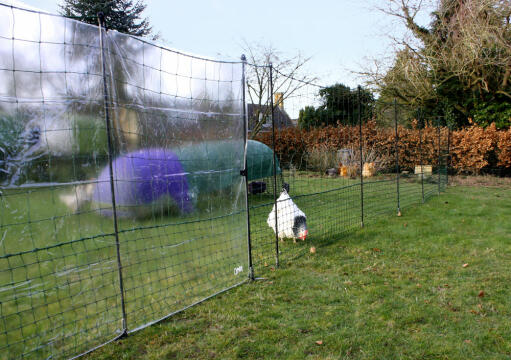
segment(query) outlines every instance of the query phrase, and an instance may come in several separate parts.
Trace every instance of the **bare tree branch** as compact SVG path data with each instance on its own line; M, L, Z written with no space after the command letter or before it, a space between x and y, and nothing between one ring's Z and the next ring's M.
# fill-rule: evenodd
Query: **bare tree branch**
M282 102L308 83L316 81L317 78L308 74L304 71L304 67L311 59L311 57L305 57L300 53L290 58L283 58L280 52L271 45L256 43L249 43L245 40L242 45L243 50L246 52L249 65L247 69L247 83L248 97L252 104L256 104L253 116L256 120L251 132L252 138L256 136L271 115L270 98L269 83L270 79L269 68L269 64L272 64L273 70L273 91L282 93ZM279 104L274 104L275 109Z

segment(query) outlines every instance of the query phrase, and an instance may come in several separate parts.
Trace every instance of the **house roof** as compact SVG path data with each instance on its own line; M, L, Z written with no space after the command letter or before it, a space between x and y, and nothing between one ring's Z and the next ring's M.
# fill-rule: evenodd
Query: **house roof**
M267 105L247 104L248 128L249 131L253 129L258 119L258 114L261 113L269 112L269 106ZM279 107L274 107L274 116L275 124L276 128L294 127L293 123L287 112ZM269 119L263 126L262 132L266 129L271 129L271 122Z

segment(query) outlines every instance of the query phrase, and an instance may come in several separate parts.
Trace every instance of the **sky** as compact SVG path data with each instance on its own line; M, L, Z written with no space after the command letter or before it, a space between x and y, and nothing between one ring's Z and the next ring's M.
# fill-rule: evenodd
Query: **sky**
M373 59L391 59L394 51L393 43L389 35L400 38L407 31L400 21L375 9L388 0L260 0L256 1L236 0L146 0L147 7L144 14L149 20L155 33L160 33L161 38L158 42L176 50L206 57L227 60L239 60L243 52L242 43L270 45L281 53L281 58L292 57L299 53L311 58L304 68L307 73L316 78L318 84L327 86L339 82L352 87L365 83L364 79L355 73L365 70ZM53 13L58 13L60 0L22 0L25 4ZM418 15L418 23L429 24L430 7ZM291 109L294 117L303 104L298 104ZM19 0L0 0L6 2Z
M319 82L326 85L341 81L350 86L355 86L363 81L352 72L361 71L374 58L381 59L392 54L392 42L387 34L400 35L405 31L404 26L398 21L378 11L375 7L386 0L317 0L313 1L297 0L260 0L256 1L236 0L189 0L185 1L161 0L146 0L147 7L144 14L148 17L154 32L160 33L164 44L172 48L199 55L227 60L238 59L243 51L241 47L243 42L269 44L280 51L284 57L291 57L299 53L311 58L306 69L319 78ZM23 0L25 4L53 13L57 13L60 1L52 0ZM428 23L428 11L419 18L424 23Z

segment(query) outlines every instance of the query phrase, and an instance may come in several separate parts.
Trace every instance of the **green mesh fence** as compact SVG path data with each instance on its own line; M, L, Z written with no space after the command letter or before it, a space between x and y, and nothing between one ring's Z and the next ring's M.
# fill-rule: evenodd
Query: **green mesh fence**
M277 198L286 187L294 203L305 215L308 233L305 241L295 236L283 236L277 241L270 225L270 212L274 211L273 187L260 194L249 194L253 256L256 275L275 268L277 264L291 260L308 252L312 246L338 239L350 231L367 225L383 216L400 216L412 205L421 203L445 190L449 155L448 129L440 125L442 118L412 120L409 116L418 112L395 102L385 104L380 101L378 110L369 106L362 89L344 87L341 91L296 79L278 72L275 87L293 83L289 87L294 89L291 95L276 94L285 100L278 103L278 114L272 114L275 131L263 127L255 137L275 149L282 171L276 190ZM287 201L277 201L278 217L293 217L295 213L294 207ZM264 100L261 109L270 104L276 92L269 92ZM293 126L286 126L281 114L295 120ZM308 132L298 128L309 126L304 122L308 115L308 122L315 123ZM260 66L250 69L261 74ZM248 120L254 122L266 120L254 118ZM293 223L288 221L287 228L293 228Z
M0 136L2 156L0 166L0 358L70 358L149 325L220 292L244 282L248 277L248 260L246 188L243 176L246 134L243 105L243 67L241 62L220 62L186 55L142 40L61 17L0 5L0 48ZM251 160L255 154L272 154L271 149L260 143L248 143L250 174L257 177L272 176L272 169Z
M344 233L368 224L386 214L394 216L446 189L449 163L449 132L438 119L419 119L413 130L406 126L411 110L395 103L386 104L377 115L362 90L347 88L329 95L329 88L294 78L264 64L215 61L185 54L140 39L60 17L0 4L0 186L0 358L69 358L81 355L168 317L206 299L285 264L321 242L337 240ZM313 142L304 137L289 148L286 143L306 114L323 114L312 120L335 125ZM252 86L257 78L267 80L258 87Z

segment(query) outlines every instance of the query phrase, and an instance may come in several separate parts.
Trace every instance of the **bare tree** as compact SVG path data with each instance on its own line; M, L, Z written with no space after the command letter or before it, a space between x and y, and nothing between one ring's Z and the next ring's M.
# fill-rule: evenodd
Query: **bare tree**
M281 53L271 45L267 45L260 43L251 44L244 40L242 47L246 54L249 65L247 71L247 87L248 99L251 103L256 105L253 116L255 122L251 132L252 139L259 133L263 126L270 117L271 113L271 109L269 102L270 96L274 96L270 92L270 71L269 64L272 64L273 70L272 74L273 80L273 92L282 94L280 101L284 101L297 91L308 84L317 80L317 78L308 74L304 69L305 64L309 62L312 57L304 57L301 53L289 58L284 58ZM275 102L274 109L280 104Z
M380 10L402 21L408 30L410 36L393 39L397 49L391 68L381 66L378 62L370 70L360 73L368 77L368 81L384 94L396 97L409 104L422 104L442 98L448 99L452 106L466 117L471 116L471 112L477 104L502 101L502 97L511 98L510 78L511 74L511 3L507 0L439 0L435 2L436 9L432 14L432 23L427 27L422 26L415 20L427 1L422 0L388 0Z

